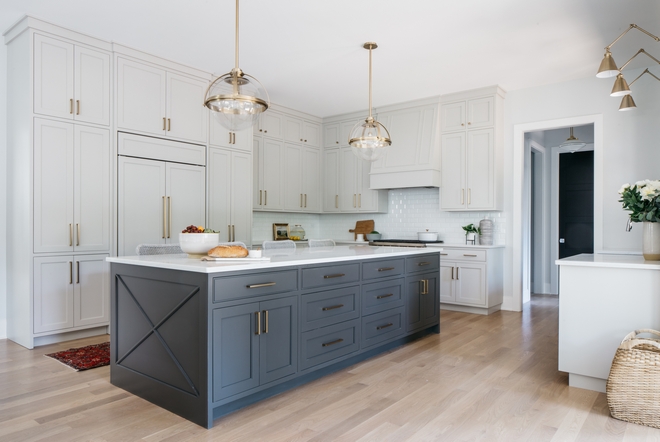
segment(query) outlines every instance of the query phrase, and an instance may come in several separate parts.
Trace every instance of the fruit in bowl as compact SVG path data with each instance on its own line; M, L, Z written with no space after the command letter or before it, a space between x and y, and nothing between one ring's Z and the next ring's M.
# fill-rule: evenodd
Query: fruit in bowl
M207 254L209 250L218 245L220 241L220 236L219 232L203 228L205 227L192 225L187 227L179 234L179 244L183 252L196 256L203 256Z

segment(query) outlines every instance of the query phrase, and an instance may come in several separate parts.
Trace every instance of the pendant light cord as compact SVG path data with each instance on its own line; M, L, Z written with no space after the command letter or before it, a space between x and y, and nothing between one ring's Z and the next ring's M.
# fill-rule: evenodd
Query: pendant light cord
M239 0L236 0L236 15L235 38L235 67L237 71L239 68Z
M369 50L369 118L371 121L372 117L372 49L370 45Z

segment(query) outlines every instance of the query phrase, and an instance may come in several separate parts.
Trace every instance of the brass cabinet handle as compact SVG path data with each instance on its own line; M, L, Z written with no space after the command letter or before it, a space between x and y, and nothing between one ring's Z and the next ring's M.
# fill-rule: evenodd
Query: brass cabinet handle
M324 279L331 279L336 278L343 277L346 275L342 273L339 274L325 275L324 274Z
M70 110L70 114L73 114L73 100L71 97L70 102L70 107L69 105Z
M163 117L163 126L162 130L165 131L166 129L166 119L167 118Z
M377 325L376 330L380 330L393 326L393 323L388 323L388 324L380 326L378 326Z
M72 224L69 224L69 246L72 247L73 245L73 231Z
M80 100L76 100L76 115L80 115Z
M465 254L462 256L471 257L477 257L477 255L475 254Z
M358 208L361 208L361 194L358 194Z
M231 225L228 225L228 241L231 242Z
M76 261L76 283L79 284L80 282L80 261Z
M382 299L386 298L391 297L395 294L391 293L388 293L390 294L380 295L375 298L378 299Z
M461 279L459 277L459 267L456 267L456 280L457 280Z
M464 190L462 187L461 192L461 205L465 204L464 203Z
M327 307L323 307L322 310L323 311L327 311L336 309L340 308L344 306L344 304L340 304L336 305Z
M335 208L339 209L338 208L338 195L336 195L335 200Z
M269 331L269 314L268 310L264 310L264 332L265 333L267 334Z
M422 295L426 294L425 291L425 286L424 281L426 280L421 280L419 281L421 285L420 291L420 295Z
M471 203L471 188L468 188L468 205L472 204Z
M454 280L454 267L452 267L451 270L452 274L451 272L451 279Z
M236 133L232 133L233 143L231 143L235 145L236 143Z
M384 268L378 268L378 272L389 271L393 270L396 268L394 267L386 267Z
M264 191L260 190L259 191L259 205L262 205L262 192Z
M264 194L265 196L264 201L264 205L267 205L267 190L264 190Z
M276 282L271 282L267 283L263 283L259 284L247 285L246 287L250 289L257 288L267 287L276 285Z
M235 234L235 225L232 225L232 241L236 241Z
M70 272L69 284L73 284L73 264L70 260L69 263L69 274Z
M323 342L322 347L325 347L333 345L340 343L344 341L342 338L326 343L324 343Z
M418 263L418 266L425 266L430 265L430 262L422 262Z
M300 206L302 209L303 205L303 195L301 192L300 197Z
M353 203L353 207L356 208L356 194L354 194Z
M168 229L167 238L170 238L171 236L172 213L172 206L171 197L169 196L167 197L168 203L168 212L169 216L168 223Z
M440 253L441 256L448 256L448 253Z
M169 117L167 120L167 131L171 131L171 120Z
M77 232L76 246L80 246L80 226L77 222L76 226Z
M254 313L255 317L256 327L255 335L260 335L261 333L261 312L256 312Z
M228 135L229 139L228 144L232 144L232 133L230 132L228 132Z
M163 211L163 231L162 238L164 239L166 236L166 223L167 225L166 216L166 211L165 196L162 197Z
M304 194L304 207L307 208L307 194Z
M428 280L424 279L419 281L422 283L422 287L421 292L420 294L424 295L429 294L428 289Z

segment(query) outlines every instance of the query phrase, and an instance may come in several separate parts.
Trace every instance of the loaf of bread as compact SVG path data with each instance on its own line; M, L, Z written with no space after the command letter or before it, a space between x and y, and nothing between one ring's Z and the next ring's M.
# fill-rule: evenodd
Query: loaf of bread
M248 256L248 250L242 246L236 245L219 245L208 251L208 256L214 257L227 258L243 258Z

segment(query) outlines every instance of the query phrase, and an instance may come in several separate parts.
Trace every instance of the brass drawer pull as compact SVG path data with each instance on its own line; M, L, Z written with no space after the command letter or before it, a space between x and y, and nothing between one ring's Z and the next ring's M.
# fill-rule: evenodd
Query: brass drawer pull
M166 120L167 120L164 116L163 118L163 126L162 130L165 131L166 129Z
M378 326L377 325L376 330L380 330L393 326L393 323L388 323L388 324L380 326Z
M345 305L343 304L338 304L340 305L336 305L328 307L324 307L323 306L322 311L327 311L336 309L341 308Z
M76 100L76 115L80 115L80 101L78 100Z
M76 246L80 246L80 226L77 222L76 226L77 230L77 235Z
M440 253L441 256L448 256L448 253Z
M341 337L340 339L326 343L324 343L323 342L322 347L325 347L333 345L340 343L344 341Z
M167 120L167 131L171 131L171 120L169 117Z
M265 316L264 325L264 332L266 335L269 331L269 312L268 310L264 310L264 318Z
M428 280L420 280L421 285L422 283L422 287L420 293L422 295L424 295L429 294L428 289Z
M379 272L394 270L396 268L394 267L387 267L385 268L379 268L378 271Z
M394 296L393 292L388 294L382 295L377 296L376 299L383 299Z
M324 279L328 279L344 277L346 275L339 273L341 274L324 275Z
M260 190L259 191L259 205L262 205L262 192L264 191Z
M426 266L432 264L429 262L422 262L418 263L418 266Z
M463 254L463 256L470 257L477 257L477 255L475 254Z
M72 247L73 245L73 229L72 224L69 224L69 246Z
M79 284L80 282L80 262L78 259L76 262L76 283Z
M247 285L246 287L250 289L255 288L260 288L274 286L276 285L276 282L270 282L268 283L263 283L259 284Z
M69 276L70 276L69 280L69 284L73 284L73 265L72 261L69 261Z
M261 333L261 312L254 312L256 323L256 328L255 335L260 335Z
M72 113L73 115L73 99L70 99L69 111L71 115Z

